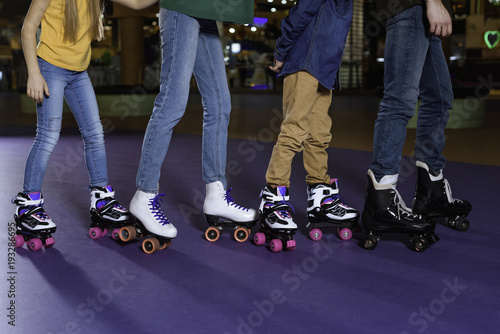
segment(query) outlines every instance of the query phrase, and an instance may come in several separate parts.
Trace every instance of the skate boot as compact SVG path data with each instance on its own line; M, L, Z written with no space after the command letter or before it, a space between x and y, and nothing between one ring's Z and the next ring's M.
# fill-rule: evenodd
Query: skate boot
M231 189L225 190L223 185L219 180L206 185L206 195L203 207L203 211L207 221L210 226L205 233L206 239L211 242L215 242L223 232L223 227L226 226L234 227L233 235L236 241L243 242L247 240L251 232L251 228L255 225L258 219L258 214L256 210L243 207L235 203L233 199L229 195Z
M433 217L445 217L445 222L451 227L461 231L468 231L470 224L466 218L471 210L472 206L468 201L453 198L450 185L443 175L441 171L438 176L433 176L429 171L429 167L423 162L417 161L416 165L418 169L418 173L415 197L413 201L413 212L426 216Z
M95 187L91 188L90 213L92 223L89 232L89 237L93 239L97 239L104 236L108 233L108 229L112 231L112 238L116 241L119 237L119 229L129 222L129 213L127 209L118 203L118 201L114 198L115 192L111 186L107 186L105 187Z
M171 242L177 235L177 230L164 214L161 208L161 201L160 197L166 195L149 193L137 190L130 203L130 209L131 217L129 225L121 228L119 236L120 240L127 242L138 238L142 238L151 235L151 237L145 238L142 243L142 249L145 253L150 254L166 248L170 246Z
M278 252L284 249L292 250L296 248L296 243L293 237L297 230L297 226L294 222L292 217L290 211L294 211L293 207L288 203L289 197L288 189L284 186L272 187L268 185L261 191L261 203L259 208L260 214L260 231L254 235L254 241L256 245L263 245L268 239L270 245L271 251Z
M307 225L311 239L317 241L321 240L322 236L322 232L321 228L325 228L332 227L337 228L339 235L342 240L348 240L352 238L353 229L358 228L357 221L359 217L359 212L355 209L348 206L339 196L338 179L331 179L330 185L322 184L308 185L307 189L308 197L308 201L307 214L309 221Z
M363 228L368 235L364 238L363 247L370 250L375 248L380 237L384 233L396 233L409 234L411 247L414 251L421 252L425 251L428 245L436 242L440 239L434 234L435 223L429 219L426 219L419 215L413 213L405 204L395 187L398 175L392 175L384 176L378 184L371 170L368 170L368 188L362 218Z
M45 246L45 248L50 247L54 244L54 240L51 235L56 231L56 225L45 212L43 208L44 200L42 194L37 192L27 194L20 193L12 199L12 203L17 205L14 217L17 230L14 238L15 246L16 248L24 246L25 241L30 249L34 251L38 250Z

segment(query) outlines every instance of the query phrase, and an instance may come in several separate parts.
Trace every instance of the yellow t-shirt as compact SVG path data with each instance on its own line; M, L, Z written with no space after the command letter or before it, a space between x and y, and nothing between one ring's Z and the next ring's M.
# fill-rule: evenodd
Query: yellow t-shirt
M79 20L77 35L77 39L75 43L63 41L64 33L64 26L65 0L52 0L46 10L41 22L41 30L40 41L37 47L37 55L48 62L59 67L74 71L82 71L86 70L90 62L91 56L91 46L90 23L88 0L77 0Z

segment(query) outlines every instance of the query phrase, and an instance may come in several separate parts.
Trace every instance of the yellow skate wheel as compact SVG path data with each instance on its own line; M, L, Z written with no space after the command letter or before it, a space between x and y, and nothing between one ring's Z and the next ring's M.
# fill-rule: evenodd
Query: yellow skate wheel
M159 250L160 248L160 242L155 238L146 238L142 243L142 247L143 251L147 254L151 254Z

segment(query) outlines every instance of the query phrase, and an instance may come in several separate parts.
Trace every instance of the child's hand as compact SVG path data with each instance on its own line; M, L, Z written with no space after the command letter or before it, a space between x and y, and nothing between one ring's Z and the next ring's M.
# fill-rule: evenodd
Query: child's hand
M269 70L270 69L276 73L280 73L283 67L284 63L284 62L279 61L275 59L274 60L274 64L273 66L269 66Z
M44 94L50 96L48 86L45 80L42 75L36 75L28 77L27 85L27 95L32 99L38 104L43 103Z

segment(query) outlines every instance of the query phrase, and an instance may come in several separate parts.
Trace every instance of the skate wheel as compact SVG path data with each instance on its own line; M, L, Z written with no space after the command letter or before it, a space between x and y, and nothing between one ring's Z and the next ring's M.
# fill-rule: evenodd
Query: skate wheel
M287 243L287 250L291 251L295 249L296 248L296 244L295 240L288 240Z
M49 239L48 237L45 241L45 248L47 248L52 247L55 243L54 239L51 236Z
M241 228L236 229L234 233L234 237L236 241L240 242L244 242L248 239L249 235L248 228L244 227L239 227Z
M426 239L422 237L416 237L418 238L413 238L411 241L412 249L418 252L422 252L426 250L428 246L428 243Z
M122 227L119 232L119 237L122 241L127 242L136 238L136 231L134 227L132 226L124 226L126 227Z
M372 250L376 248L378 242L377 238L372 235L369 235L365 237L363 242L363 246L365 249Z
M25 241L24 242L24 237L21 235L17 235L14 237L15 245L13 245L17 248L21 247L23 246Z
M113 240L119 240L120 238L120 229L114 229L112 232L111 236Z
M468 219L461 219L456 223L455 228L459 231L464 232L468 230L470 227L470 221L469 223Z
M270 243L270 247L272 252L280 252L282 249L282 241L279 239L272 239Z
M309 234L310 238L314 241L318 241L321 240L323 235L321 230L319 228L315 228L311 230L310 229Z
M266 240L266 237L264 233L260 232L259 232L254 235L254 243L258 246L264 245Z
M166 248L170 247L170 246L172 242L170 239L167 239L163 240L159 240L160 244L159 250L162 250Z
M343 240L350 240L352 236L352 231L348 228L344 228L340 229L339 227L338 231L339 237Z
M36 251L41 249L43 244L41 240L42 239L37 238L33 238L28 241L28 246L32 251Z
M106 236L109 230L107 228L103 228L105 229L102 229L101 236L102 237Z
M148 238L143 241L142 246L143 251L147 254L151 254L159 250L160 248L160 242L155 238Z
M218 228L211 226L206 230L205 235L206 239L211 242L214 242L219 239L220 235L220 231Z
M89 231L89 237L94 240L95 240L101 237L101 229L98 227L92 227Z

